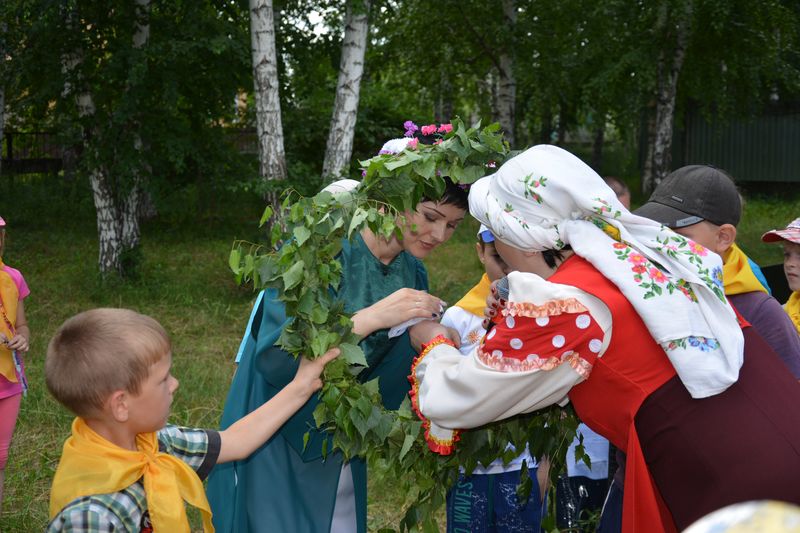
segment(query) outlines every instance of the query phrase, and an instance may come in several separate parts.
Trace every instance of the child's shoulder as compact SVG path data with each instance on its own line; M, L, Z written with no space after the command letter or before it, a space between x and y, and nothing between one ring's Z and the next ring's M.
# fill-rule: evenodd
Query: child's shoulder
M117 492L80 497L72 501L58 513L48 525L46 533L53 533L63 531L69 531L83 533L107 531L140 531L146 518L146 496L141 482L137 482L127 488Z
M4 264L2 268L11 278L14 282L18 289L19 293L21 299L25 298L30 292L28 288L27 284L21 272L14 268Z
M176 457L186 463L195 471L201 479L205 478L216 463L220 451L221 439L218 432L210 429L192 428L169 424L157 432L160 451Z

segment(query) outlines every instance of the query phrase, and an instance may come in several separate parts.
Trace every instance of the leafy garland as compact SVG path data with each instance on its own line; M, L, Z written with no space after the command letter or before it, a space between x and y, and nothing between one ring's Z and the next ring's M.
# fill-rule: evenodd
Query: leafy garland
M555 407L463 432L455 453L446 457L428 451L420 421L412 411L408 397L396 412L384 409L376 380L361 384L356 377L367 363L342 302L337 302L332 290L339 286L343 267L337 259L344 238L349 238L366 227L384 238L401 233L396 223L401 213L414 210L422 198L440 198L445 189L444 174L459 184L470 184L485 175L487 167L501 164L510 153L496 123L482 129L479 124L468 128L457 118L439 144L415 146L398 154L379 155L361 163L366 170L360 186L356 190L335 195L324 191L313 197L287 196L277 217L267 206L259 224L272 220L270 248L239 241L235 242L228 261L239 282L252 282L256 288L275 288L286 307L286 315L295 318L283 331L278 343L289 353L317 358L333 345L341 348L342 356L326 366L319 404L313 415L318 426L331 432L333 449L340 450L347 459L358 455L398 484L412 502L400 524L402 530L438 531L434 518L435 512L445 502L446 490L457 481L459 466L470 472L479 463L487 465L499 456L508 462L518 455L506 443L521 451L528 444L533 457L563 458L579 423L571 411ZM532 485L525 467L519 495L527 497ZM328 439L323 442L323 456L330 452Z

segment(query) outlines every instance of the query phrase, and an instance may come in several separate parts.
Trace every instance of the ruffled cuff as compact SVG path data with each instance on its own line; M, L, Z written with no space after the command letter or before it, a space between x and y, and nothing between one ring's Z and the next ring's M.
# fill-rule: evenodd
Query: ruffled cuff
M443 344L455 347L452 341L440 334L428 343L422 345L422 349L412 365L411 374L408 378L411 384L410 396L413 410L422 421L425 431L424 436L430 450L441 455L448 455L454 452L456 442L460 439L460 430L447 429L436 425L423 415L419 406L419 387L426 365L422 363L424 358L436 347Z

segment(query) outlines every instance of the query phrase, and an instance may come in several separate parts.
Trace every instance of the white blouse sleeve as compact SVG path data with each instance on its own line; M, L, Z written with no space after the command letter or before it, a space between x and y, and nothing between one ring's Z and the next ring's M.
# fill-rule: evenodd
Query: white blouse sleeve
M482 343L465 357L454 347L442 342L429 346L420 354L412 369L412 400L415 409L425 422L426 436L432 449L444 453L451 448L458 429L472 428L558 403L564 405L571 388L588 377L593 361L602 354L610 341L611 319L608 309L600 300L574 287L550 283L533 274L515 272L509 275L509 299Z

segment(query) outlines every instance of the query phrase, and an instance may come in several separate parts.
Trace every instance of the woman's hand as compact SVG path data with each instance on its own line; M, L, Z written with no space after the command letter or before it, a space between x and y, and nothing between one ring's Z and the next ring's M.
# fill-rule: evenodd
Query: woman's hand
M491 289L486 301L486 306L484 310L484 320L482 323L483 329L488 329L490 323L500 309L504 306L506 302L498 297L496 288L497 280L496 280L491 283Z
M455 329L444 326L437 322L426 320L414 325L409 328L409 335L412 346L417 352L421 351L423 344L426 344L436 337L441 335L447 338L453 342L456 348L460 348L460 336Z
M352 318L354 324L353 332L361 336L366 336L378 330L393 327L413 318L439 318L445 302L427 292L409 288L402 288L372 305L357 312Z

